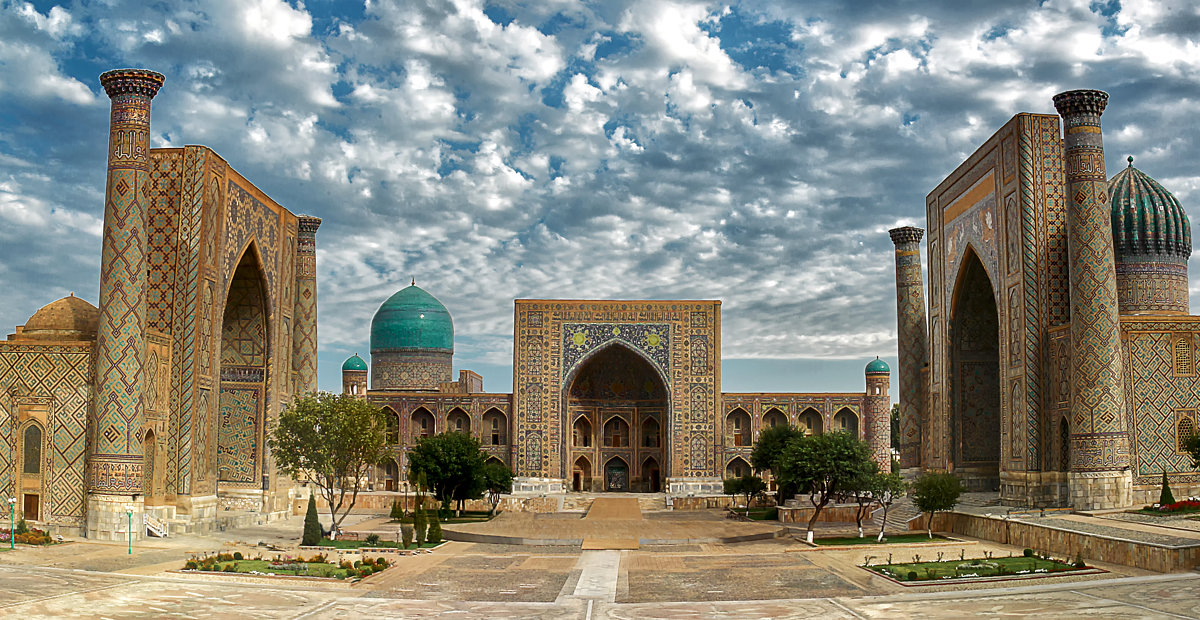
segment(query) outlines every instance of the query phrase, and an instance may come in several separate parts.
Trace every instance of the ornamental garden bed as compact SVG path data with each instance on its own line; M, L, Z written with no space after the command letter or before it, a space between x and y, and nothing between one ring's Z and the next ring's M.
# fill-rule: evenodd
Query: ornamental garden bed
M22 521L21 526L18 526L15 536L15 542L18 544L36 546L44 546L54 544L61 542L61 536L57 541L46 532L37 528L25 528L22 532L24 521ZM0 530L0 542L8 546L13 537L12 530Z
M386 549L409 550L417 550L418 546L414 543L406 547L401 542L387 541L380 539L372 541L364 540L349 540L345 539L331 540L324 537L317 546L303 548L319 548L345 550L366 549ZM420 545L419 549L431 549L441 546L445 541L434 543L427 542Z
M814 543L819 546L838 546L861 545L930 543L935 544L959 541L935 534L931 539L927 533L919 533L917 534L901 534L885 536L882 542L877 541L876 536L859 537L839 537L815 538Z
M1194 500L1184 500L1170 504L1150 506L1132 512L1139 514L1143 514L1166 517L1190 514L1196 514L1200 513L1200 501Z
M452 510L448 515L444 514L440 514L438 519L440 523L445 524L470 523L476 523L489 521L495 516L486 511L475 511L463 510L460 516L453 516ZM387 523L394 524L412 524L414 519L412 515L408 514L401 518L397 519L393 518Z
M365 557L358 561L331 562L324 554L317 554L307 558L301 557L276 556L270 559L259 557L248 558L239 552L194 557L187 560L181 571L225 575L247 575L261 577L299 577L340 580L358 580L384 570L391 565L386 559Z
M888 562L872 563L882 558L868 556L861 567L865 569L902 585L932 585L936 584L1013 579L1023 579L1078 574L1102 573L1107 571L1086 565L1080 557L1073 561L1062 560L1038 555L1028 548L1025 555L1013 557L994 557L972 558L942 559L942 553L936 556L940 559L933 561L921 561L920 555L914 553L912 562Z

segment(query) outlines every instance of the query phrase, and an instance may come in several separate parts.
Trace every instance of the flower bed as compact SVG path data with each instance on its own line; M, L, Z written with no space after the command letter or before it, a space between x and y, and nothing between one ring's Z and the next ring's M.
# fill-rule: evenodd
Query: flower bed
M329 562L325 555L317 554L306 559L302 557L276 556L271 559L264 559L260 557L246 558L239 552L194 557L187 560L182 570L188 571L211 572L231 574L245 574L272 577L276 576L328 578L337 579L360 579L388 568L391 564L384 558L371 558L367 557L355 562L343 561L339 563Z
M1142 514L1148 514L1160 516L1169 516L1181 514L1200 513L1200 501L1188 499L1170 504L1149 506L1135 512Z
M925 532L916 534L901 534L887 535L882 543L878 542L876 536L869 536L861 538L855 537L843 537L815 538L813 542L819 546L863 545L886 544L940 543L948 542L948 538L935 534L932 539Z
M943 560L940 553L937 561L920 561L920 555L913 555L913 561L904 563L893 563L889 562L872 564L870 555L861 567L898 582L940 582L950 580L1001 577L1016 578L1096 570L1086 565L1079 557L1073 562L1037 555L1028 550L1026 556L1000 558L990 557L968 559L961 556L957 559Z
M55 543L55 540L46 532L37 528L30 528L26 531L22 533L18 527L15 540L17 544L32 545L49 545ZM5 543L9 543L12 535L11 530L0 530L0 542Z

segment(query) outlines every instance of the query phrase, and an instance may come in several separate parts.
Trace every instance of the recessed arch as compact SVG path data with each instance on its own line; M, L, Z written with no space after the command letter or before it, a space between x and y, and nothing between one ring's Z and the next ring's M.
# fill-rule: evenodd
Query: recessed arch
M763 428L772 428L778 426L787 426L787 416L779 408L771 407L763 415Z
M854 437L859 437L859 429L860 427L858 414L849 407L843 407L834 415L833 425L835 430L847 433Z
M747 446L751 444L751 419L748 413L742 407L737 407L731 411L726 415L725 426L725 431L726 445L736 447Z
M586 353L565 373L562 386L565 391L569 391L580 373L588 363L598 356L612 349L620 349L635 356L652 368L656 376L663 386L670 385L666 372L660 367L658 363L641 350L621 340L616 339L605 343Z
M470 416L461 407L455 407L447 414L446 425L447 432L458 432L468 434L472 433Z
M396 445L400 443L400 416L391 406L386 406L381 409L384 416L386 442L390 445Z
M573 445L576 447L591 447L593 444L593 428L589 419L585 416L579 416L576 420L573 426Z
M648 456L642 461L641 468L641 472L642 484L647 492L656 493L661 490L661 475L658 460L653 456Z
M651 417L645 417L642 422L640 431L641 437L641 447L646 448L661 448L660 426L657 420Z
M572 468L572 490L578 492L590 491L592 488L592 462L585 456L580 456L574 460Z
M820 412L816 409L812 407L807 407L801 413L798 418L800 427L806 435L819 435L823 433L823 418Z
M410 418L411 423L410 430L410 443L416 443L419 439L431 436L435 433L435 422L432 413L424 407L418 407L411 413Z
M725 470L725 478L740 478L746 476L751 475L752 470L749 463L745 459L740 456L736 456L727 463Z
M44 452L44 430L38 422L32 421L27 422L21 431L22 462L20 471L25 475L42 475L42 461Z
M613 448L622 448L629 447L630 443L630 425L622 416L614 415L607 420L604 425L603 440L603 446Z
M507 417L504 412L494 407L487 410L484 414L482 418L484 445L500 446L507 445L508 429Z
M260 249L251 239L243 246L239 259L226 287L220 335L220 388L216 454L217 481L245 486L258 484L265 467L261 451L265 440L265 408L273 350L268 299L269 289Z
M605 490L610 491L629 491L629 465L621 456L614 456L607 461L604 466L605 474Z
M950 318L950 393L951 397L950 452L953 469L972 490L994 491L999 485L1001 415L999 340L999 320L994 286L983 264L973 247L968 246L964 251L952 299Z

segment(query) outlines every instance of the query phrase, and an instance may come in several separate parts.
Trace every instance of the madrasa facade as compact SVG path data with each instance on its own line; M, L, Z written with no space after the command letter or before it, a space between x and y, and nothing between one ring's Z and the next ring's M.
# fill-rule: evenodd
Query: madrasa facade
M355 354L342 365L343 391L366 399L386 411L392 456L370 476L373 489L388 491L405 488L407 454L422 437L451 430L477 436L489 458L510 466L516 475L513 493L537 494L575 492L664 492L676 497L721 494L723 478L749 475L751 448L763 428L791 423L809 433L846 431L868 442L875 459L885 470L891 466L890 369L881 359L872 360L865 368L865 391L850 393L725 393L721 391L721 301L514 300L513 393L485 393L481 376L466 369L452 377L453 321L445 305L414 283L386 299L373 317L370 334L370 363Z
M914 227L894 228L898 315L901 466L907 471L953 471L975 490L998 491L1001 503L1018 506L1065 506L1077 509L1119 508L1156 502L1164 472L1177 496L1200 495L1200 479L1182 442L1197 429L1200 391L1195 355L1200 339L1200 317L1189 313L1188 261L1192 251L1190 221L1174 195L1132 164L1107 177L1101 120L1109 96L1101 91L1079 89L1054 96L1057 114L1017 113L926 197L928 286L923 285L919 244L925 231Z
M316 337L315 234L321 220L292 214L257 188L208 147L149 148L151 102L163 83L163 75L145 70L117 70L99 77L111 103L98 308L73 294L43 307L0 344L0 487L26 521L58 533L110 540L141 539L145 533L212 530L221 516L244 514L259 519L287 515L293 490L290 478L279 474L266 449L266 427L293 395L316 390Z

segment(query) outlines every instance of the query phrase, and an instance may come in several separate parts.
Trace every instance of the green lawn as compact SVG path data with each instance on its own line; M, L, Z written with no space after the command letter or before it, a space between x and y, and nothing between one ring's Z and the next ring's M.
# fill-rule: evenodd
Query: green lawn
M751 508L748 516L750 520L767 521L773 521L778 520L778 508L774 506L769 507ZM744 508L732 509L739 515L747 515Z
M468 511L464 510L461 517L455 517L441 518L440 522L444 524L463 523L472 523L489 521L492 517L487 511ZM400 519L393 519L388 523L404 523L409 524L413 523L413 519L410 515Z
M331 540L327 538L323 538L317 546L328 547L334 547L340 549L354 549L362 547L383 548L402 548L402 543L382 539L376 543L369 543L364 540ZM437 546L438 544L424 543L421 548L429 548ZM414 546L409 548L415 549Z
M1082 569L1060 561L1020 556L1007 558L978 558L962 560L955 559L938 562L915 562L868 566L864 568L900 581L924 581L997 576L1016 576L1074 571Z
M344 578L350 576L353 572L339 568L336 564L324 563L289 563L282 566L271 567L271 560L237 560L217 563L218 571L214 572L256 573L292 576L299 576ZM234 566L234 571L225 571L226 566Z
M926 542L937 542L946 540L943 536L935 535L931 540L926 533L917 533L913 534L903 534L885 535L885 544L917 543ZM851 537L817 538L814 543L821 546L852 545L860 545L877 544L875 535L861 538Z

